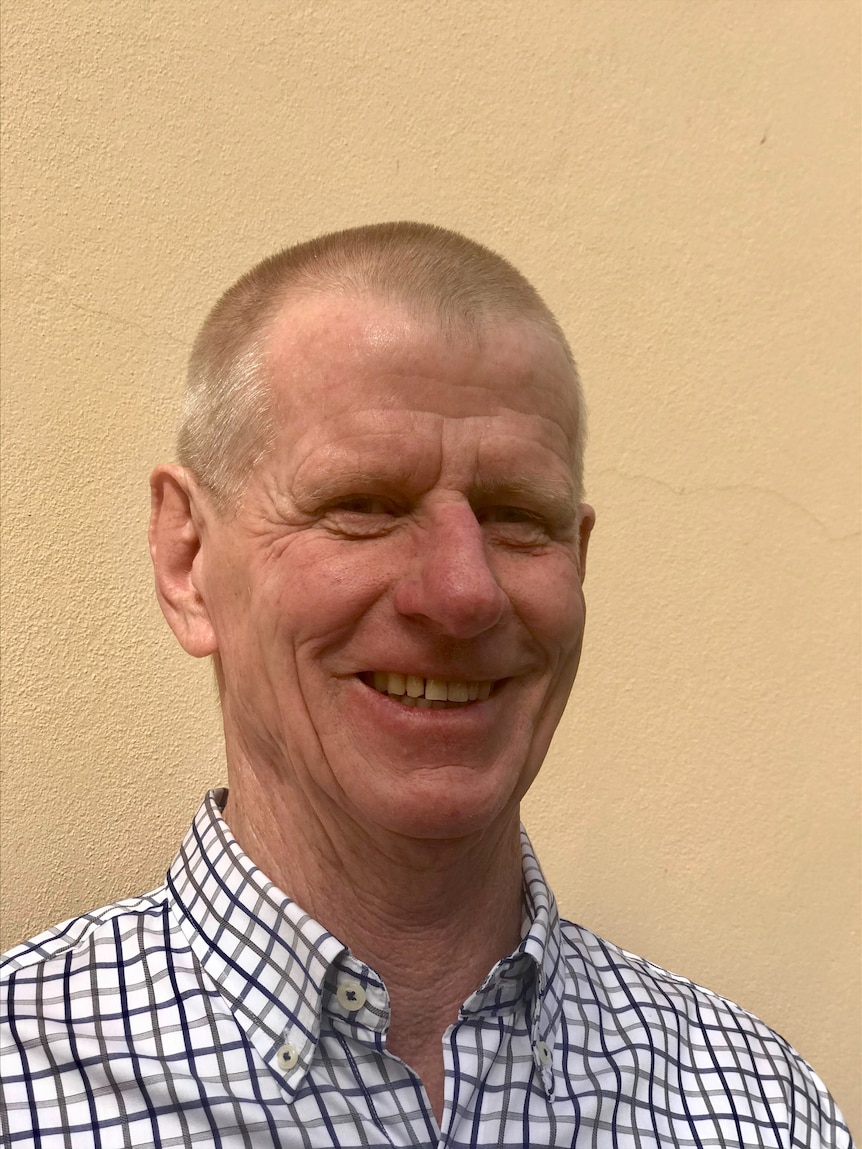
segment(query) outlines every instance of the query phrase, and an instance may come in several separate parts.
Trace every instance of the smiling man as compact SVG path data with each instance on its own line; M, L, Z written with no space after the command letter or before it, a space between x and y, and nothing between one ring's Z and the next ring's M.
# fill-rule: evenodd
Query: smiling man
M127 1146L704 1146L847 1146L850 1136L816 1075L783 1040L738 1007L562 921L518 819L519 803L541 765L575 679L584 629L583 578L594 511L582 501L583 404L570 350L554 318L531 286L503 259L452 232L420 224L390 224L337 233L282 252L249 272L215 305L193 349L178 464L157 467L152 476L151 548L160 605L185 651L214 661L223 712L229 788L209 794L161 890L75 919L15 949L7 959L4 1132L11 1144Z

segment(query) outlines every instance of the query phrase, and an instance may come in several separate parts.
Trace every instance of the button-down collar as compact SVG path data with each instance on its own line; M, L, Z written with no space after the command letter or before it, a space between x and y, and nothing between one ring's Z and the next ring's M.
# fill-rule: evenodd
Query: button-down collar
M243 1031L290 1096L300 1088L315 1055L324 1012L331 1027L381 1049L389 1023L389 998L380 976L273 884L244 854L222 817L227 790L210 791L168 873L168 887L173 899L172 911L193 953L220 992ZM523 828L521 834L524 893L522 940L515 952L497 963L483 983L462 1006L459 1020L503 1014L527 1006L535 1060L546 1094L553 1097L553 1056L561 1007L561 979L554 977L560 961L561 940L557 908ZM340 989L349 983L360 988L353 1002Z

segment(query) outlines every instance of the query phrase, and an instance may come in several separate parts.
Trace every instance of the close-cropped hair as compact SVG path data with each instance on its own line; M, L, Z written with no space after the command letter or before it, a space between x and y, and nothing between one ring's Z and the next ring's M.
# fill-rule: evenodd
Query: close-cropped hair
M577 371L569 345L553 313L529 281L507 260L478 243L442 227L417 222L392 222L358 227L327 234L287 248L261 261L227 289L209 313L196 339L190 357L178 445L178 461L195 475L221 511L235 510L249 474L268 451L272 432L267 355L269 330L288 299L318 295L372 297L434 316L445 331L463 329L479 332L487 322L528 319L546 330L560 345L571 365L579 428L574 465L576 491L581 495L585 412Z

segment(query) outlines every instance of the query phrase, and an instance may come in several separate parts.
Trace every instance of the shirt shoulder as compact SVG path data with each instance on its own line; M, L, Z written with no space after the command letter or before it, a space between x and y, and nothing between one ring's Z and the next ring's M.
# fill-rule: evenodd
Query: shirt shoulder
M0 982L7 980L13 973L59 957L81 946L87 946L98 933L109 925L112 930L118 919L127 918L129 922L142 916L162 913L167 903L167 888L162 886L146 894L124 899L64 921L22 942L0 955Z
M656 1013L661 1013L666 1021L676 1015L680 1025L695 1026L725 1039L738 1028L792 1049L785 1040L756 1016L733 1001L681 975L672 972L611 942L570 921L561 921L563 957L570 989L573 981L579 983L578 993L582 995L585 982L597 1002L612 1011L622 1010L650 1023Z
M565 984L562 1006L570 1042L579 1047L576 1055L588 1058L594 1043L628 1049L634 1058L646 1057L651 1066L672 1064L684 1092L713 1099L724 1092L735 1121L740 1109L749 1105L746 1121L785 1129L791 1145L848 1147L854 1144L842 1116L822 1080L788 1041L749 1011L717 993L634 954L569 921L561 921L562 957Z

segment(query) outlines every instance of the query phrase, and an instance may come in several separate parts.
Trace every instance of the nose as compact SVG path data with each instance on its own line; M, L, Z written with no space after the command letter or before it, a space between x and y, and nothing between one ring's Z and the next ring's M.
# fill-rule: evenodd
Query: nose
M471 507L465 502L437 507L418 530L416 548L410 568L396 585L395 606L402 615L425 619L439 631L453 638L466 639L473 638L492 628L501 618L507 602L507 597L489 564L486 540Z

